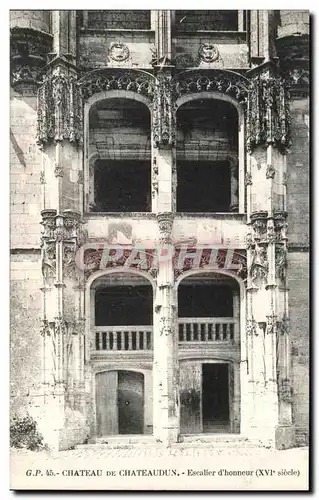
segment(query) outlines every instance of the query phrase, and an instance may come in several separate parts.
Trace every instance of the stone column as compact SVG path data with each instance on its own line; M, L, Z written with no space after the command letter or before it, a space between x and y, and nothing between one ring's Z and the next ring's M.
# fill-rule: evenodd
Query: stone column
M47 68L47 72L38 93L38 116L37 141L42 151L43 218L42 250L43 266L43 320L44 324L43 335L44 392L46 396L46 405L44 409L48 415L45 434L54 428L54 438L47 437L52 448L65 448L82 441L87 437L82 394L84 385L83 326L84 310L83 289L83 278L77 271L75 263L75 255L84 238L81 219L83 172L82 168L83 120L82 100L77 83L77 71L74 65L75 59L75 43L71 40L75 35L75 17L73 11L61 11L52 13L53 41L53 57ZM50 421L50 414L54 410L57 416ZM77 427L77 438L75 432L72 426Z
M274 40L274 21L275 15L274 11L268 10L251 10L250 37L250 45L251 59L254 66L268 61L276 55Z
M158 10L154 12L156 17L155 18L156 21L155 26L155 39L156 51L157 65L165 65L170 64L172 55L171 36L171 10Z
M53 10L51 13L51 19L53 39L53 57L63 57L74 64L76 63L76 39L77 35L76 28L76 10Z
M157 316L155 324L158 326L154 330L153 387L154 409L153 417L154 421L154 438L167 445L177 441L179 429L178 412L177 371L178 364L177 355L177 327L174 320L175 315L174 284L174 278L172 258L168 257L167 260L161 259L159 265L156 299L156 312ZM173 213L158 213L159 237L159 251L163 256L166 251L168 256L172 255L172 242L171 235L173 223Z
M159 10L154 12L156 20L155 27L155 44L154 67L156 77L155 96L154 94L152 123L153 137L152 143L153 155L153 205L152 210L155 212L170 212L174 211L175 198L173 192L174 179L175 151L176 128L175 112L171 88L172 74L171 57L172 59L171 46L171 11L167 10Z
M248 320L250 324L248 357L250 361L250 378L253 389L252 399L254 403L253 417L251 421L251 432L258 438L275 444L276 438L276 431L279 421L278 388L278 329L283 314L282 299L276 276L276 258L278 233L275 222L275 215L278 210L283 208L285 203L281 184L285 165L285 149L289 143L287 123L287 104L284 83L269 64L260 71L252 70L253 80L248 102L248 128L249 168L246 176L248 215L248 286L247 290L248 312Z
M172 95L171 86L172 75L170 67L160 67L155 68L157 69L155 93L153 105L153 119L152 123L153 135L152 145L153 153L153 211L158 212L170 212L174 211L175 203L175 196L173 191L174 181L174 170L176 153L175 148L176 133L175 129L176 125L175 112Z

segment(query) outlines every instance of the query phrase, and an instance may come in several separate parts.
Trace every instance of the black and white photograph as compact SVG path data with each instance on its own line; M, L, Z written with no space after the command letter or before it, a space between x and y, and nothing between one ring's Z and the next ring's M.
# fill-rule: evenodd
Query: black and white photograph
M180 10L106 9L96 10L10 10L10 486L11 490L173 491L309 491L310 340L309 262L310 120L310 14L308 10Z

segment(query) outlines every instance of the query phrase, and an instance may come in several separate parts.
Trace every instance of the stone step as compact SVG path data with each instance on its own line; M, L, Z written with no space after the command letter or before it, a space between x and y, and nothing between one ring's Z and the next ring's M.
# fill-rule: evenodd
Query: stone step
M208 448L240 448L252 447L254 448L267 446L268 448L268 443L264 443L258 440L249 439L243 436L234 436L222 434L220 435L216 435L212 436L182 436L181 443L177 443L178 446L182 446L184 448L194 447L203 448L203 447ZM172 448L177 445L173 444Z
M105 437L97 438L93 442L83 445L77 445L77 448L81 448L90 446L95 448L100 447L126 447L139 446L152 445L152 446L156 445L156 440L153 436L149 435L127 435L123 436L109 436Z
M178 443L172 443L170 446L171 449L201 448L248 448L269 447L268 443L264 443L258 440L253 440L240 435L219 434L218 434L204 436L196 435L189 435L181 436L181 441ZM88 444L77 445L75 449L87 449L110 448L125 449L151 447L162 448L167 446L152 436L135 436L113 436L102 438L96 438L96 441Z

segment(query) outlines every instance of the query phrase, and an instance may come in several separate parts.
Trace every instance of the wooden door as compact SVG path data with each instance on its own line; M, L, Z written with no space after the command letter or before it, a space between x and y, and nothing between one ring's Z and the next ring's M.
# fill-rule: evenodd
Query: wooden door
M107 371L96 374L96 412L97 436L102 436L115 435L119 433L118 426L118 371Z
M180 362L180 429L182 434L196 434L202 432L202 417L201 413L202 401L202 365L198 362L185 362Z
M118 404L119 434L144 434L144 377L142 373L127 371L118 371Z

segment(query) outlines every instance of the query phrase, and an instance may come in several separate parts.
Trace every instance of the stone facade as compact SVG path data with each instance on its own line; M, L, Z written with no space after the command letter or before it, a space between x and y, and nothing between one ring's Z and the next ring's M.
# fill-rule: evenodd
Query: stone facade
M307 11L228 11L211 11L203 27L198 25L196 11L157 11L128 11L11 11L11 20L11 324L11 388L13 413L34 415L49 447L63 449L112 436L137 434L137 442L145 434L168 445L193 436L212 440L218 429L259 443L283 448L308 443L309 385L308 276L309 78L309 15ZM98 324L98 291L117 290L126 286L129 294L150 287L150 323L119 323ZM191 307L205 285L214 298L216 312L180 315L183 302L182 288L196 289ZM223 390L214 389L215 404L225 411L216 413L207 385L216 379ZM218 301L226 287L230 292L231 312L222 312L223 300ZM198 173L190 178L194 162Z

